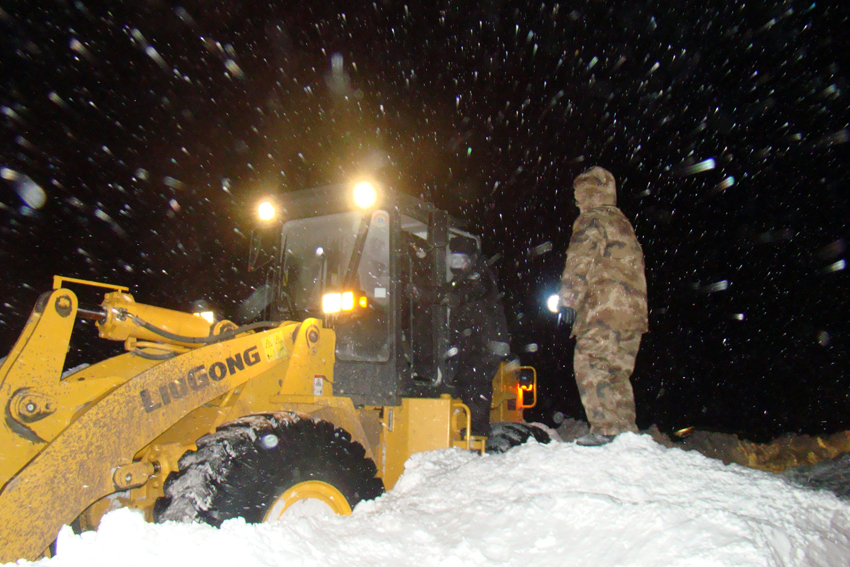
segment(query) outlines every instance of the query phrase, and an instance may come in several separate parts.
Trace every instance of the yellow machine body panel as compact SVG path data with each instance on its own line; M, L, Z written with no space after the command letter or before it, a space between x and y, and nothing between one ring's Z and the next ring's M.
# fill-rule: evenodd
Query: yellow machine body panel
M388 488L394 486L404 470L404 464L413 453L455 447L483 452L485 447L484 437L462 436L462 430L470 431L469 424L470 414L465 405L449 396L444 396L438 399L403 398L401 407L385 408L385 418L382 438L383 456L381 467L384 483Z

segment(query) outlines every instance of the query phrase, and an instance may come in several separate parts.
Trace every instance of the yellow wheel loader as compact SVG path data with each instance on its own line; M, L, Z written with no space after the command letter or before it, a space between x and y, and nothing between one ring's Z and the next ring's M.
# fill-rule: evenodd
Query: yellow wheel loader
M137 303L125 287L60 277L38 300L21 335L0 367L0 406L4 412L0 438L0 563L46 555L62 524L81 530L95 528L104 513L121 506L141 509L150 521L196 521L217 525L234 516L257 522L316 512L348 514L359 501L374 498L395 485L410 454L452 447L484 452L486 439L470 435L470 415L453 385L456 359L451 353L451 309L445 305L417 305L413 285L442 286L451 278L445 254L453 237L478 239L443 211L410 196L385 190L375 203L352 204L347 186L333 186L283 194L276 204L286 217L277 223L279 240L266 265L267 281L250 300L247 318L264 319L244 326ZM514 361L503 362L493 380L492 424L509 445L530 437L548 441L545 432L523 424L523 410L536 402L536 374ZM64 370L71 335L78 318L94 321L101 338L124 342L125 353L87 366ZM105 291L101 305L81 305L74 291L90 293L93 286ZM254 269L264 256L253 242L249 261Z

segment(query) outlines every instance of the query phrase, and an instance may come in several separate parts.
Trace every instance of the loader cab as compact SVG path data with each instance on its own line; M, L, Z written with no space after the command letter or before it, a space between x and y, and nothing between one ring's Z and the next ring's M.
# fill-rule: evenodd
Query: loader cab
M452 278L446 258L451 239L461 237L479 242L477 237L466 232L458 220L418 199L383 187L378 204L366 210L354 209L349 199L349 186L337 185L284 194L280 198L285 217L280 234L280 251L270 281L275 281L270 311L279 319L302 320L309 317L319 318L335 331L334 394L351 397L356 405L397 405L402 397L434 397L444 393L455 394L452 378L455 372L450 333L450 308L435 301L435 292Z

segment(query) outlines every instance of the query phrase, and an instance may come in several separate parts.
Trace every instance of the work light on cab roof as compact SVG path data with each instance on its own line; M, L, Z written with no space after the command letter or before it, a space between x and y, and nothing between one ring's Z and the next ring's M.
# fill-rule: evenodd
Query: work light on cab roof
M378 196L376 188L371 182L365 181L360 181L355 184L353 188L353 200L356 206L362 209L370 209L376 204Z
M277 212L275 207L273 203L268 200L264 200L259 204L257 209L258 217L261 221L267 222L275 219Z

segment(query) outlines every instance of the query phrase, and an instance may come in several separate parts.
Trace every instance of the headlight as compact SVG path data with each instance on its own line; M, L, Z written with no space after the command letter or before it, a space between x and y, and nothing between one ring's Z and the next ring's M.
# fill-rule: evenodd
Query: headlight
M214 313L211 311L204 311L202 312L197 312L192 314L199 317L200 317L206 320L211 324L215 322L214 319Z
M323 313L328 314L338 313L342 311L352 311L356 306L363 308L368 307L368 300L366 296L360 293L356 294L350 291L339 293L333 293L325 294L322 299L322 307Z
M341 309L341 293L331 293L323 295L322 306L323 313L327 314L338 313Z

